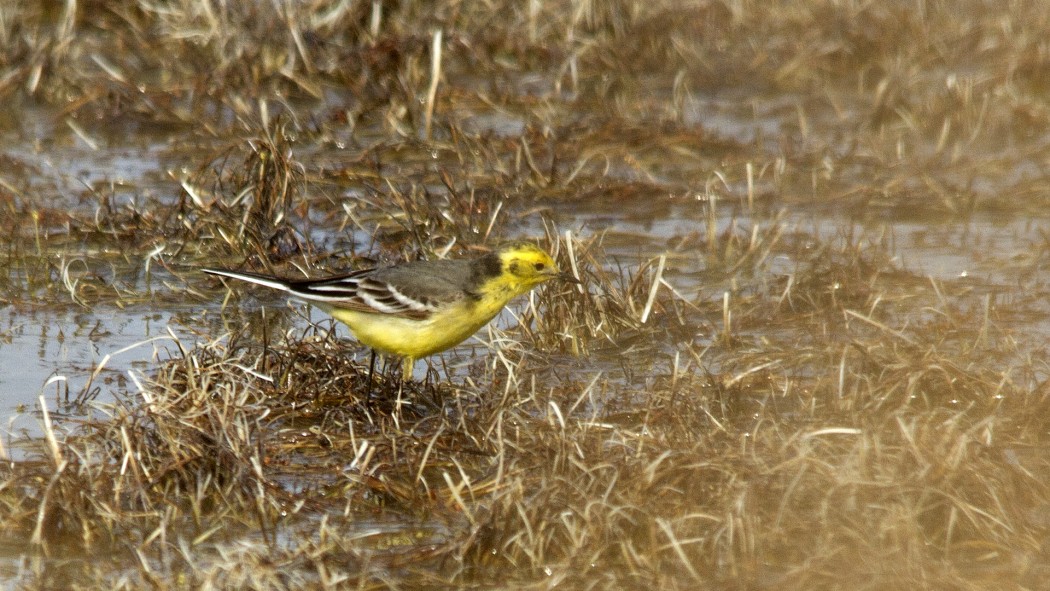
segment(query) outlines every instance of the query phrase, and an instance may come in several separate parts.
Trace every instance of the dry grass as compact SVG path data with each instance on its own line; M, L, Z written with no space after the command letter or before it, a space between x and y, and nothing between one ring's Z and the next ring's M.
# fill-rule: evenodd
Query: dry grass
M0 301L17 308L75 306L105 318L140 308L196 308L179 319L198 338L173 340L158 364L102 391L96 382L41 411L45 437L17 442L0 468L0 576L23 588L759 588L1040 588L1046 577L1049 496L1045 240L1004 236L1046 213L1047 63L1041 45L1050 11L1035 1L1000 7L979 3L731 2L125 2L26 2L0 6L0 94L11 106L0 121L16 128L23 113L57 122L40 146L18 137L0 158ZM474 343L433 359L426 380L400 385L382 375L369 392L365 352L331 327L231 298L195 269L215 264L314 275L419 257L468 256L522 234L533 236L584 283L539 291ZM126 136L164 145L161 183L84 182L78 193L44 181L41 153L127 148ZM958 241L973 277L928 276L911 264L938 229L990 219L1014 226ZM911 223L913 234L888 229L884 221Z

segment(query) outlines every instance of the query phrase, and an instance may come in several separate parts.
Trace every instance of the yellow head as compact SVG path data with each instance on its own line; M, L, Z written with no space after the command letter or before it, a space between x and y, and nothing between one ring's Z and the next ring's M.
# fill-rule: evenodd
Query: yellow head
M498 257L500 275L511 288L518 293L524 293L538 285L555 278L564 278L551 256L532 243L520 241L503 244L494 254Z

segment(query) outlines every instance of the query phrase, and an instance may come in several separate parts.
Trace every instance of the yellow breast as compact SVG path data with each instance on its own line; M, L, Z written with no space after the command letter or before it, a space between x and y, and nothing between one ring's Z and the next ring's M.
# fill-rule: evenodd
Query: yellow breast
M416 320L387 315L358 312L350 310L334 309L327 311L334 317L348 326L354 335L361 343L384 353L417 359L443 351L464 341L489 322L502 307L481 309L477 304L463 302L435 313L427 320Z

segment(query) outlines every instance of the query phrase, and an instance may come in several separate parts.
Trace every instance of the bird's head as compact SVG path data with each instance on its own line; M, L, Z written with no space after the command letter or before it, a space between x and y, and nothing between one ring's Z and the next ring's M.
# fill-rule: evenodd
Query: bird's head
M500 273L523 292L543 283L553 279L576 281L571 275L561 272L555 262L549 254L530 242L518 241L502 245L495 253L500 261Z

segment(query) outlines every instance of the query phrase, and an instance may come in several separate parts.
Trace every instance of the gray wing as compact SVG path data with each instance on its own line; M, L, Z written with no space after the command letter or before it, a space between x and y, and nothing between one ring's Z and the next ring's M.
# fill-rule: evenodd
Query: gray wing
M450 261L411 262L393 267L366 270L327 279L289 282L287 290L301 299L366 312L388 314L419 319L427 318L442 305L473 296L469 291L471 270L470 261Z

